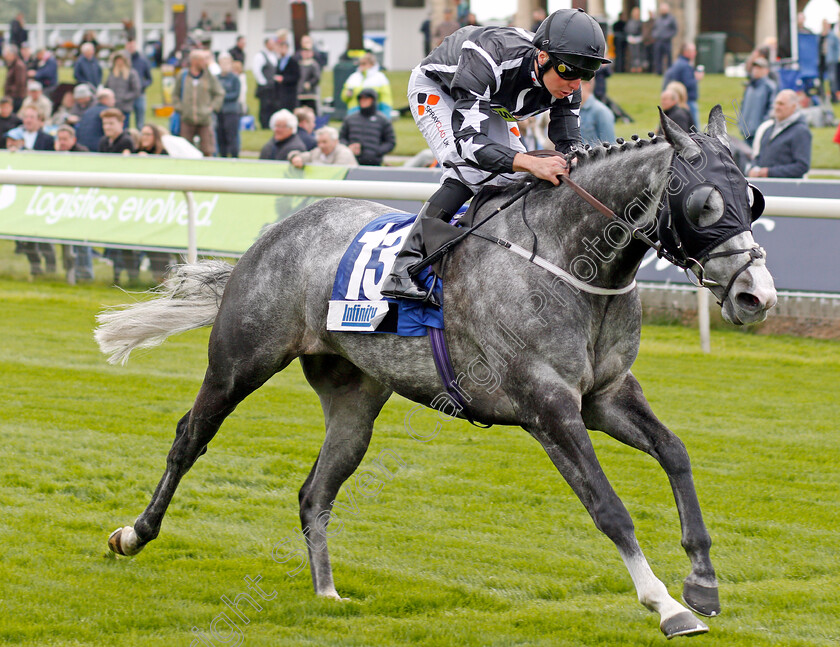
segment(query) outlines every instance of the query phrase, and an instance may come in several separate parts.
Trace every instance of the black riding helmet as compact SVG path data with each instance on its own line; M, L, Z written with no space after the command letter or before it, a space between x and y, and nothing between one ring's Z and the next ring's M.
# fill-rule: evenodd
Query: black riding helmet
M537 30L532 43L539 50L545 51L549 56L550 61L540 68L540 81L547 70L554 67L560 76L569 80L580 78L587 80L591 79L602 64L613 62L606 58L606 42L602 31L598 23L582 9L562 9L554 12L543 21Z

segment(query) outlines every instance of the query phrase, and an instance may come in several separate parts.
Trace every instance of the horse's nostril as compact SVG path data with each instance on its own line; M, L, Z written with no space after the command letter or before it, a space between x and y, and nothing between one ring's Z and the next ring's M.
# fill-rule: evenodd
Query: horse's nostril
M747 292L743 292L736 295L736 300L739 306L745 309L752 310L758 309L761 305L761 300L753 294Z

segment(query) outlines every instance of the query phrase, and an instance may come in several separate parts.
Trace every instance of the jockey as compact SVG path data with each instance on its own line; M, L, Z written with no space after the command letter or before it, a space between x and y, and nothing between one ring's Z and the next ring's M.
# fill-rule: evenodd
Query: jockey
M412 115L438 161L446 168L439 188L424 205L382 288L383 296L416 299L429 299L427 291L415 283L410 275L411 267L423 258L422 221L434 218L448 220L485 184L506 185L518 179L511 172L526 172L557 185L567 166L562 156L537 158L526 154L515 121L550 110L549 137L557 150L566 154L579 139L580 80L592 78L605 59L606 43L598 23L581 9L560 9L543 21L535 34L520 28L467 26L450 35L413 70L408 84L408 97Z

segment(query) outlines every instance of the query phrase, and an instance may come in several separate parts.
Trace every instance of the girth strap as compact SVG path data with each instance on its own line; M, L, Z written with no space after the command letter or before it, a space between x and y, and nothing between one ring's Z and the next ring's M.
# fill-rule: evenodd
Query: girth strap
M434 361L438 374L447 393L459 409L461 414L473 425L482 428L488 428L492 426L476 423L470 414L466 403L457 387L457 381L445 338L444 330L433 327L427 327Z

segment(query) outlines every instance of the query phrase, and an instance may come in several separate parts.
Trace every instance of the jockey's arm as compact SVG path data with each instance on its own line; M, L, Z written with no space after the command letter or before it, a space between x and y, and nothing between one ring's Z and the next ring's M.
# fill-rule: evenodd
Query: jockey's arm
M528 155L524 153L517 153L513 161L513 170L520 172L528 172L538 178L551 182L556 186L560 181L558 176L568 174L566 159L559 156L543 157L539 157Z

